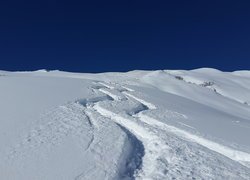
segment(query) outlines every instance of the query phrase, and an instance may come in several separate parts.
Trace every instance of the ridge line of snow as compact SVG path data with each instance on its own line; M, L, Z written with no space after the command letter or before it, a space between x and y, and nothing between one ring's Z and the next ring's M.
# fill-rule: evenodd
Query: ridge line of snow
M103 82L97 82L100 84L104 86L109 89L114 89L114 87L107 84Z
M152 110L155 109L157 109L155 105L151 103L137 97L133 95L126 92L123 92L124 94L136 100L147 107Z
M122 99L120 97L104 89L98 89L99 91L109 96L115 100L119 101Z

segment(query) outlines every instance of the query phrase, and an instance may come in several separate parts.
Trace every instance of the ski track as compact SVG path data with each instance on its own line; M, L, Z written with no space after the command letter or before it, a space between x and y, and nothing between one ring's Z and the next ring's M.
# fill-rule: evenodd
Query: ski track
M70 135L76 137L80 144L88 142L83 151L94 154L96 165L75 176L75 180L88 179L93 179L97 173L101 175L99 179L197 179L249 179L250 154L232 149L173 126L168 125L150 116L150 112L159 109L155 105L137 96L137 92L132 89L125 86L113 83L101 82L95 82L92 87L93 97L85 99L80 99L74 102L59 107L45 117L51 120L33 129L17 146L13 147L8 159L23 158L27 157L29 152L38 150L42 147L49 149L61 143L65 137ZM108 144L120 137L115 137L109 141L109 136L116 134L112 131L116 126L125 133L128 139L127 146L130 146L130 151L120 152L125 156L120 160L124 162L117 163L115 158L110 158L109 149L103 149L102 145ZM133 103L138 105L126 111L117 109L119 103ZM177 112L166 110L166 115L179 118L187 118L186 116ZM115 169L110 175L110 169ZM108 147L115 148L115 145Z
M127 113L130 117L124 117L124 115L117 114L113 112L107 108L102 107L99 102L94 104L93 108L102 115L113 120L117 123L128 129L131 132L135 134L145 147L145 154L143 158L143 162L141 171L134 175L139 179L151 178L159 179L168 177L168 173L169 169L167 164L171 161L169 158L171 148L169 147L167 142L160 138L157 132L163 130L173 134L179 138L186 141L197 144L203 146L199 149L204 149L203 147L212 150L210 153L214 154L214 151L227 157L246 166L243 169L248 167L248 163L250 162L250 155L247 153L235 150L203 138L180 129L172 126L170 126L144 114L149 110L154 110L158 108L155 105L133 95L128 92L134 91L130 89L131 90L119 91L125 95L129 98L141 103L144 108L136 112ZM111 95L112 101L119 100L119 97ZM111 92L104 91L100 88L99 90L109 96ZM116 88L109 85L104 86L113 90ZM185 177L191 177L193 173L191 173ZM163 166L159 167L159 166L163 162ZM213 174L211 171L210 176ZM185 114L183 118L186 118ZM227 165L230 166L230 163ZM209 176L209 173L206 175ZM248 175L244 176L247 177Z

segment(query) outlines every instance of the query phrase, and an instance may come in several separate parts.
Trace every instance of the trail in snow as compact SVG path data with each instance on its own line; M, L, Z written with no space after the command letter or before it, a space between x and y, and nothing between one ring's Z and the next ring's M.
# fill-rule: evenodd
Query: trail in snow
M195 175L195 177L201 177L205 175L209 177L219 176L224 177L227 173L229 177L236 176L230 172L233 170L233 162L217 154L215 156L213 151L219 152L219 153L243 164L247 165L248 159L248 154L243 152L239 152L209 141L174 127L168 126L163 123L159 124L160 122L145 115L142 114L150 110L157 109L156 106L125 91L120 91L120 96L125 95L132 100L136 101L141 104L143 108L141 110L127 113L115 113L116 109L111 107L116 107L117 104L112 105L112 103L117 103L119 96L112 94L107 90L103 90L100 88L97 90L113 98L107 105L106 101L100 102L96 102L93 104L93 108L102 115L113 120L134 134L143 143L145 150L145 154L143 157L142 169L134 174L135 178L142 179L148 178L159 179L169 177L173 178L176 174L175 170L184 177L189 178ZM196 174L195 170L185 170L189 168L197 168L199 172L203 167L197 167L196 163L203 162L204 157L200 157L199 153L204 153L209 159L205 164L207 173L200 172ZM188 163L190 157L185 156L186 153L189 155L195 154L197 159L188 166L192 167L183 167L182 164ZM222 166L217 174L214 174L214 169L210 165L216 163L215 161L218 161ZM242 170L239 176L245 179L248 175L247 168L241 166ZM179 148L180 142L192 147L181 149ZM173 164L173 158L174 156L181 165L175 164L175 168L171 167ZM116 88L102 83L106 88L114 90ZM184 155L180 154L175 155L180 151L186 151ZM170 146L168 142L174 141L169 137L176 139ZM206 148L213 150L212 152L207 150ZM193 146L197 147L198 152ZM185 143L183 143L183 139L185 139ZM195 143L202 145L201 147ZM220 160L216 160L218 156ZM205 150L202 146L206 147Z

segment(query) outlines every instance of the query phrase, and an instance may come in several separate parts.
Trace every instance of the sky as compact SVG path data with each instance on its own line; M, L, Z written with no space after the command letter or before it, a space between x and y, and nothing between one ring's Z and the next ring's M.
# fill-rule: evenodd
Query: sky
M126 1L98 1L94 0L90 1L38 0L34 1L4 0L0 2L0 69L13 71L20 70L55 69L76 72L91 72L128 71L138 69L146 70L167 69L193 69L203 67L217 68L224 71L245 70L250 70L250 1L217 1L195 1L189 0L177 1L140 1L136 0Z

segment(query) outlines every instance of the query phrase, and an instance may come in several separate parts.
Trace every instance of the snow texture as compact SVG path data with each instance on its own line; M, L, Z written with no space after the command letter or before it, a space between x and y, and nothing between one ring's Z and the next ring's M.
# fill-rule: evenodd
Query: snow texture
M203 68L190 71L179 70L135 71L124 73L112 73L90 74L42 70L31 72L0 72L0 129L0 178L8 180L25 180L29 179L44 180L66 180L73 179L77 180L142 179L239 179L250 179L250 75L250 71L223 72L213 69Z

